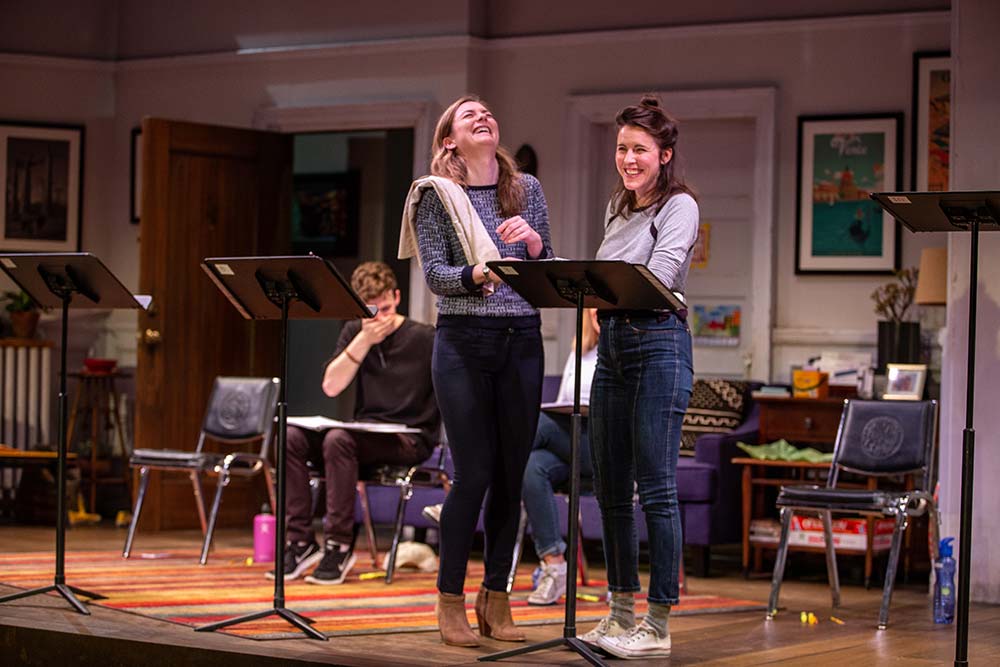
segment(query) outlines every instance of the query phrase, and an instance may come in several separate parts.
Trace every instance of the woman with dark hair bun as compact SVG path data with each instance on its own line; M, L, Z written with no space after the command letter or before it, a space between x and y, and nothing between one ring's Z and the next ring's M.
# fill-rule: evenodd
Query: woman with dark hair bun
M690 399L693 372L690 332L683 312L601 310L597 365L590 401L590 439L596 494L601 508L605 555L611 599L609 615L581 639L621 658L669 657L671 648L668 620L671 605L678 603L678 578L682 544L676 477L682 418ZM623 108L615 118L618 129L615 162L620 179L607 207L604 238L596 258L643 264L669 289L682 296L698 231L699 206L677 170L678 123L663 111L656 97L644 96L638 105ZM639 591L637 534L634 526L633 497L636 490L646 517L650 557L649 612L637 625L634 612L634 593Z

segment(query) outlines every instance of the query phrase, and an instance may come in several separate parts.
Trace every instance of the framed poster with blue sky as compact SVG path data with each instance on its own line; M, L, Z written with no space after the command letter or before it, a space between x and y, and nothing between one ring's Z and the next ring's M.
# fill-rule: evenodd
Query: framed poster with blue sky
M796 251L795 273L800 274L868 274L891 273L899 268L900 235L897 222L869 197L870 192L900 189L902 154L901 138L903 113L827 116L800 116L798 120L798 157Z

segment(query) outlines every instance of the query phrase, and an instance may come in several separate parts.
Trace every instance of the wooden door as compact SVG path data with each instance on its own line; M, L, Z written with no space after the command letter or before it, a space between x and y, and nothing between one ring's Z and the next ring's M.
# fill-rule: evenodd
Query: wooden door
M288 253L291 180L291 137L274 133L148 118L143 121L143 198L141 206L140 292L154 297L150 312L140 315L137 363L136 448L194 450L213 379L218 375L277 376L279 333L277 322L252 322L242 319L199 267L204 257L282 254ZM152 480L143 512L143 527L153 529L198 526L191 485L185 475L166 474ZM232 484L225 494L220 523L247 522L263 492L263 482L257 477L248 484ZM205 486L209 498L214 487Z

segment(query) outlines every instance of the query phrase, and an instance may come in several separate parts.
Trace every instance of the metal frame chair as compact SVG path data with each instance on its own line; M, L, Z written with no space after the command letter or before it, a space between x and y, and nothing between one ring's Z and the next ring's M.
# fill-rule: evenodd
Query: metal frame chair
M377 547L369 493L369 486L397 487L399 495L393 524L394 528L391 546L387 554L385 584L391 584L394 575L397 553L405 523L406 511L415 487L441 488L446 496L451 486L451 477L449 472L450 458L446 444L438 444L425 461L417 465L408 467L386 465L376 466L358 482L358 495L362 508L364 524L374 564L377 560Z
M411 466L400 466L384 464L363 468L356 486L358 502L361 510L361 522L365 530L372 567L378 568L378 549L373 515L379 514L377 510L383 503L371 501L368 487L398 489L398 496L392 521L394 528L391 546L387 554L385 584L392 583L398 549L406 520L407 510L415 488L441 488L444 496L450 490L452 466L447 444L443 442L436 446L429 457L422 463ZM313 496L313 516L322 504L325 482L320 471L313 467L310 474L310 484Z
M930 544L932 560L937 556L938 515L931 490L936 434L937 405L935 401L879 401L847 400L840 421L831 465L826 485L782 486L776 503L781 513L781 533L773 574L767 617L770 621L777 612L779 595L787 557L790 525L793 514L799 512L818 514L823 522L827 568L833 607L840 606L840 593L831 517L834 512L894 518L895 524L886 571L877 629L886 629L903 534L910 517L928 513L930 517ZM919 488L894 491L839 488L837 483L841 470L870 476L919 475Z
M249 476L263 472L272 508L276 507L273 473L268 457L274 426L280 383L279 378L217 377L214 382L196 447L193 451L136 449L130 458L129 465L140 470L139 487L122 556L129 559L148 484L151 470L186 472L191 480L204 539L199 563L206 564L221 502L222 492L234 475ZM206 516L201 474L216 474L218 478L216 491L210 513ZM260 449L255 452L237 450L224 453L205 451L207 441L215 441L229 447L260 441Z

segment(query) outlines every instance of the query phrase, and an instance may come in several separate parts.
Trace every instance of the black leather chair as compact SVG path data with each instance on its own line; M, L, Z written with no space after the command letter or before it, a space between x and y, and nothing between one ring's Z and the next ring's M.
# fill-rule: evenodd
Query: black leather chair
M832 512L894 518L895 523L886 571L878 625L879 630L887 628L888 614L904 531L911 516L918 516L926 512L930 515L930 544L932 560L937 556L938 513L933 498L932 479L936 434L937 405L935 401L877 401L847 400L843 411L826 486L806 485L781 487L777 502L781 515L781 534L773 574L767 618L772 619L777 612L779 595L787 556L790 524L794 512L818 514L823 522L827 564L833 607L840 605L839 581L832 532ZM841 471L873 476L915 475L917 488L894 491L839 488L837 483Z
M277 378L217 377L214 383L195 450L164 450L136 449L130 458L130 466L140 469L139 487L123 552L123 558L129 558L149 479L150 470L185 472L190 477L204 537L200 561L204 565L207 560L223 492L233 475L248 476L263 472L272 507L276 507L273 473L268 454L274 426L280 383ZM206 516L201 480L202 474L214 474L218 476L216 492L210 513ZM252 451L238 448L257 443ZM207 450L206 444L212 441L220 444Z

